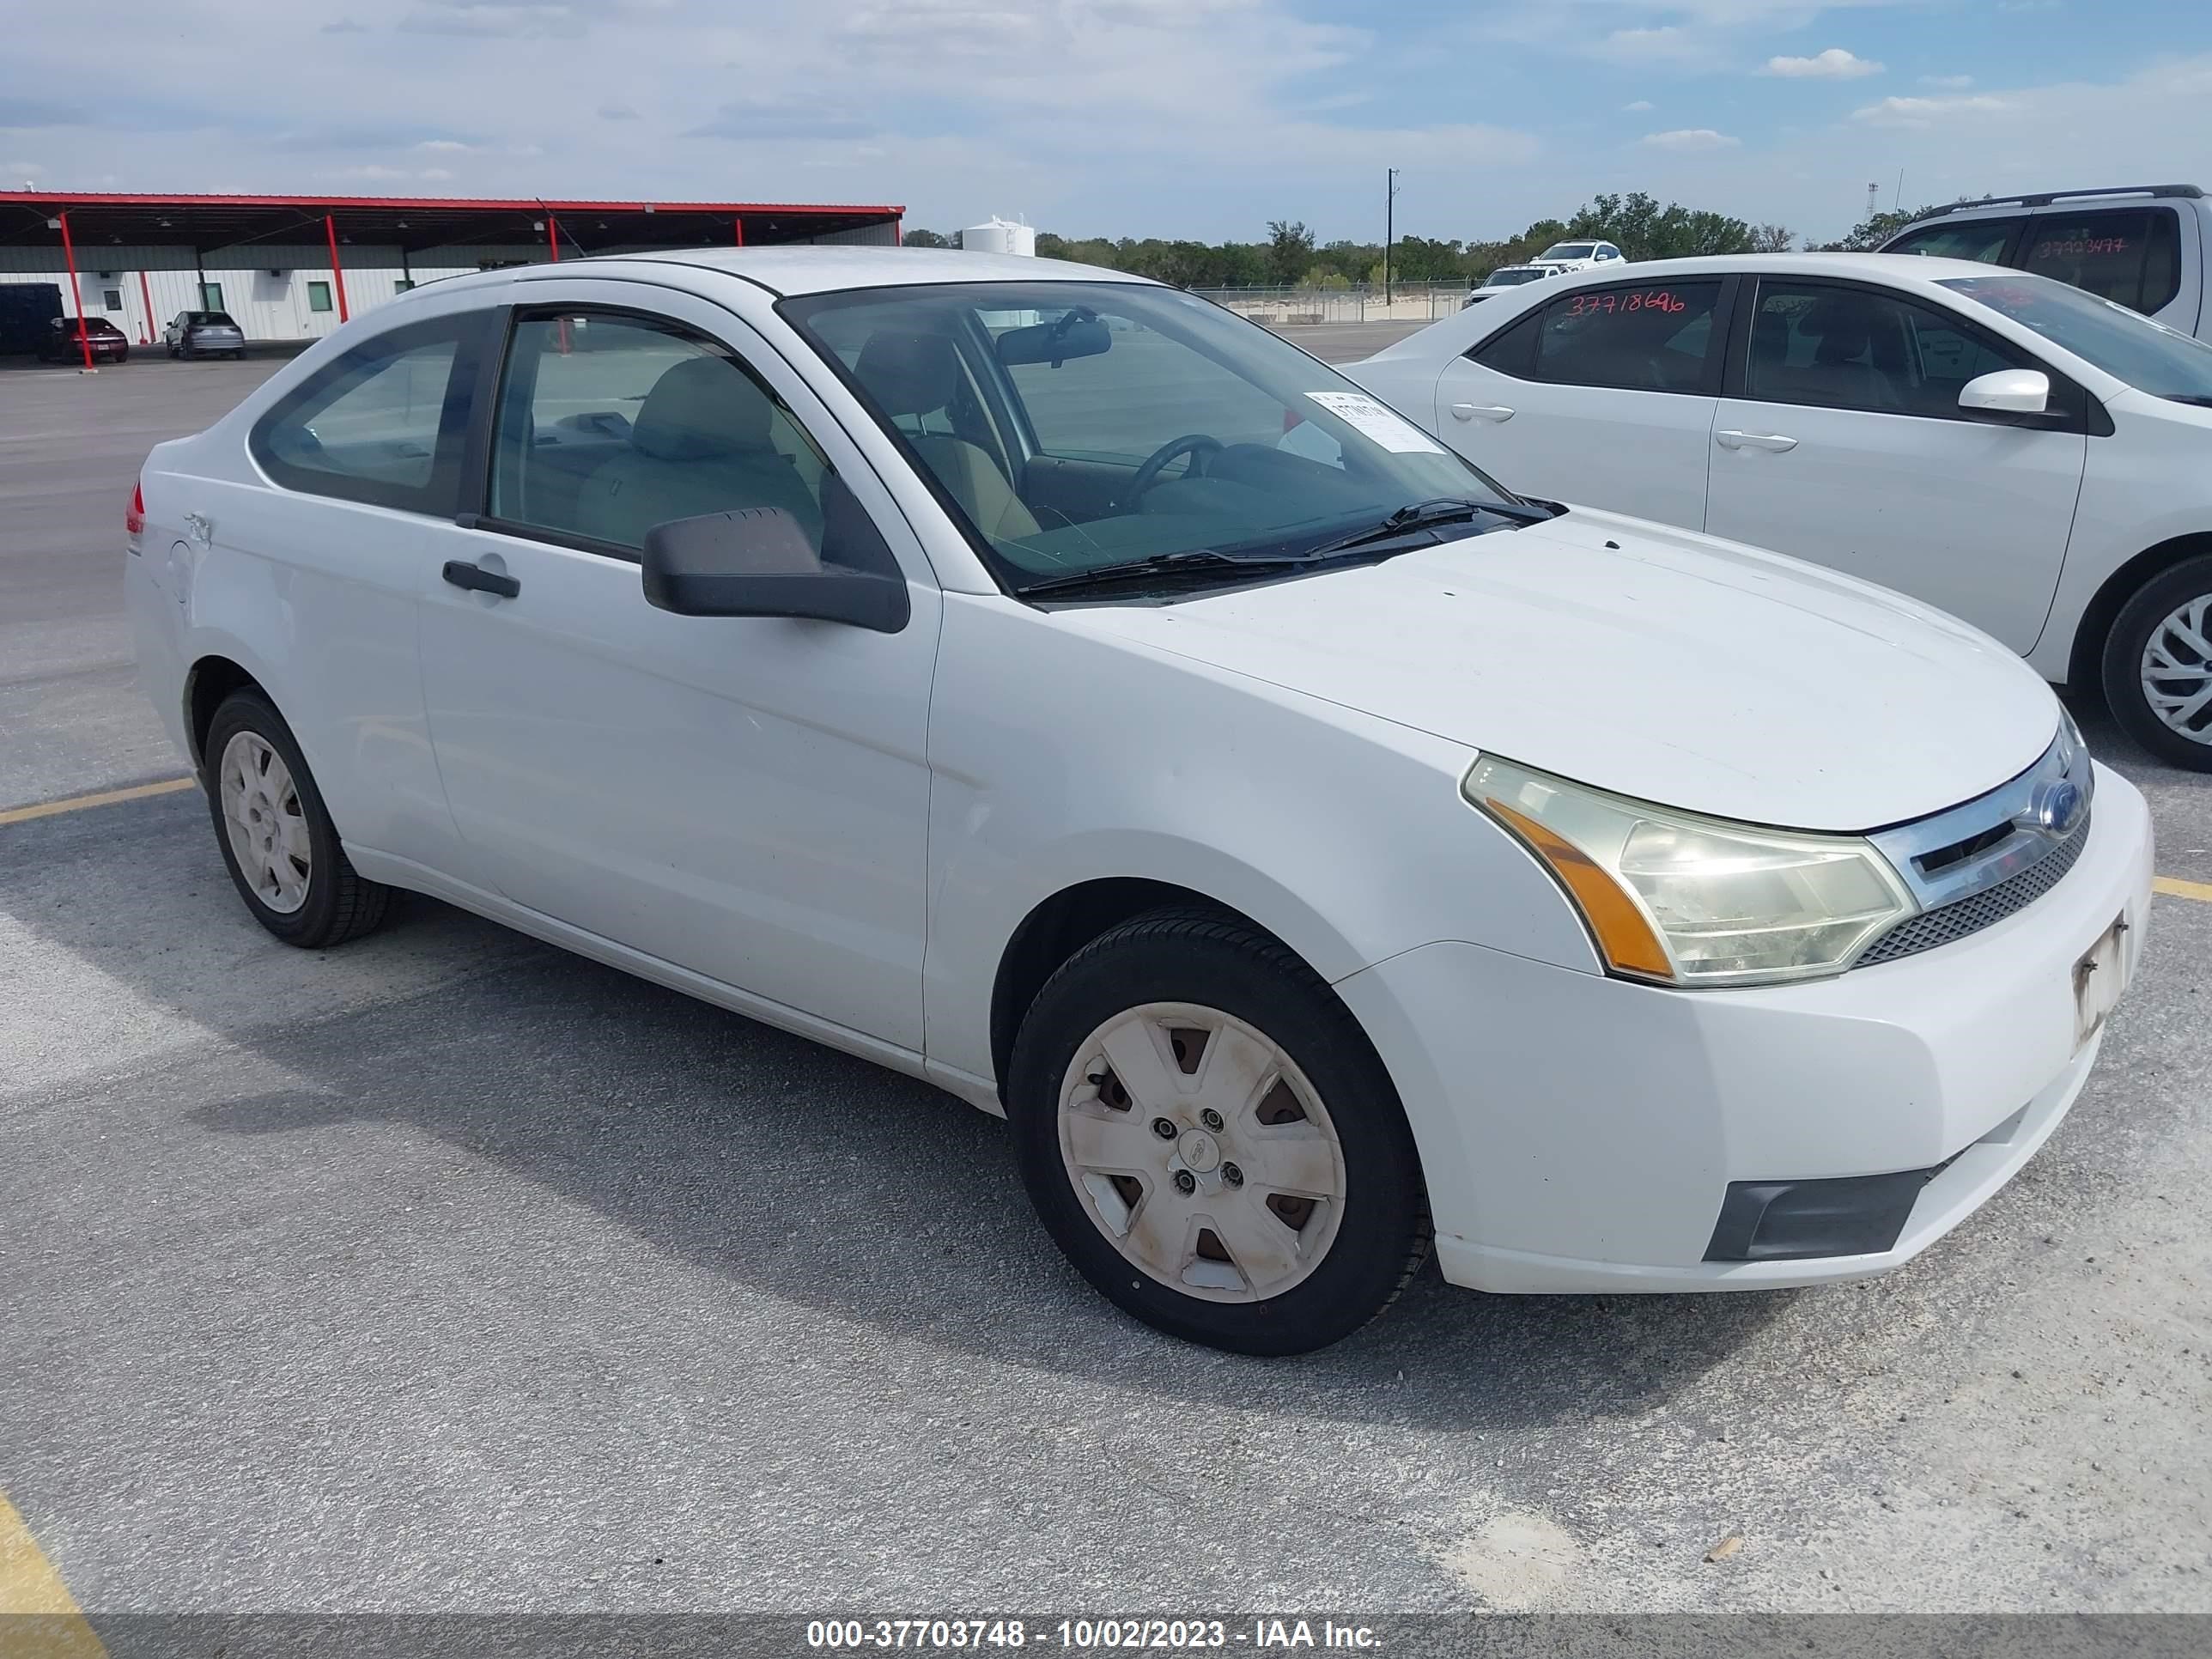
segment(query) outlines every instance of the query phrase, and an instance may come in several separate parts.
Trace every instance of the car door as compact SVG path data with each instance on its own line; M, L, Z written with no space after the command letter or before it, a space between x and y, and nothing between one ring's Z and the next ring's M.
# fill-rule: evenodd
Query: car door
M460 875L534 912L761 998L914 1052L920 1050L927 805L927 718L940 605L918 543L852 443L785 362L734 314L692 295L635 283L562 279L519 285L537 304L514 309L472 513L441 529L422 607L423 683L438 763L467 855ZM812 620L686 617L646 603L638 549L652 524L750 506L785 509L824 557L903 573L913 600L910 620L892 635Z
M2160 203L2122 208L2043 210L2030 217L2014 260L2022 270L2057 279L2151 317L2185 333L2195 334L2199 323L2201 251L2194 222L2185 228L2176 208Z
M1758 278L1732 359L1729 389L1713 431L1708 532L1771 548L1903 591L1961 617L2021 653L2032 647L2042 629L2064 557L2087 459L2086 393L2053 374L2053 412L2036 424L2007 424L1960 410L1957 398L1969 380L2006 368L2050 369L1949 308L1867 284L1767 276Z
M1696 531L1705 523L1707 455L1723 366L1726 302L1733 278L1691 276L1575 289L1521 316L1446 364L1437 385L1437 432L1443 440L1514 491L1644 516Z

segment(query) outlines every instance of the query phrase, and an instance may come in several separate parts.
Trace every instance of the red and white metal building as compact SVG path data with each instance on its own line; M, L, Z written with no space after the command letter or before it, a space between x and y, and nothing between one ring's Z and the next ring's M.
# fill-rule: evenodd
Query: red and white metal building
M0 283L51 283L59 287L64 316L106 317L135 343L159 344L166 323L185 310L220 309L233 316L252 342L311 339L413 285L489 267L618 252L710 246L842 242L897 244L902 209L896 205L568 200L112 194L0 191Z

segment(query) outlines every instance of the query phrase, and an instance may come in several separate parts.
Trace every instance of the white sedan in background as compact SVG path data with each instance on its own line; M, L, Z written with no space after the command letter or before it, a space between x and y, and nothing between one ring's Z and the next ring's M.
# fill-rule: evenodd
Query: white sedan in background
M1568 275L1500 296L1418 332L1346 372L1465 456L1524 492L1620 511L1790 553L1908 593L1962 617L2025 656L2050 682L2100 689L2130 734L2169 763L2212 770L2212 347L2052 280L1974 263L1909 256L1787 254L1657 262Z
M1215 305L1120 274L1025 258L824 247L643 255L505 270L427 285L337 331L204 433L155 448L131 511L126 571L143 685L204 782L218 849L252 918L288 945L329 947L378 926L397 888L432 894L563 947L927 1080L1012 1121L1013 1153L1048 1233L1103 1296L1165 1331L1250 1352L1308 1349L1353 1331L1395 1297L1433 1243L1449 1280L1495 1291L1729 1290L1863 1277L1911 1258L1989 1198L2052 1132L2081 1088L2141 947L2151 879L2148 809L2127 781L2093 763L2051 691L2012 654L1924 605L1760 551L1510 493L1321 363ZM792 1202L733 1167L732 1205ZM1281 447L1306 424L1327 441L1322 459Z

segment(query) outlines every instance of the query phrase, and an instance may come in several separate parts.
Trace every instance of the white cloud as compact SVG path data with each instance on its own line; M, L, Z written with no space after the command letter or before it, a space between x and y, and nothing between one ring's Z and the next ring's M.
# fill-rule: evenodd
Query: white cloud
M427 180L441 181L452 179L456 176L451 170L444 167L432 167L421 170L417 176Z
M1974 84L1974 78L1972 75L1957 74L1954 75L1924 75L1919 77L1920 84L1936 88L1957 90L1971 87Z
M31 179L43 173L46 169L38 163L22 159L0 162L0 180L20 180Z
M1647 135L1638 142L1644 147L1676 153L1699 153L1740 147L1741 139L1709 128L1672 130Z
M422 141L414 147L420 150L435 152L459 152L469 150L472 146L459 141L442 138Z
M1809 57L1776 56L1770 58L1759 73L1766 76L1788 78L1855 79L1883 72L1883 64L1863 58L1841 47L1832 47Z
M1690 32L1677 25L1664 25L1660 27L1620 28L1608 33L1595 49L1600 56L1626 62L1676 61L1696 55L1701 48Z
M1852 119L1873 125L1889 127L1925 127L1954 119L2002 114L2016 107L2013 100L1990 94L1962 94L1936 97L1893 96L1852 112Z
M1655 106L1650 100L1639 99L1623 106L1625 112L1638 113L1648 112L1654 109Z

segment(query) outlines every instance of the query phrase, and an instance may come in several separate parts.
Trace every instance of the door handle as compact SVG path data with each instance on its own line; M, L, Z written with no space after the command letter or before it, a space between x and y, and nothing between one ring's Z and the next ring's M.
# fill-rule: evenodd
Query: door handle
M1512 418L1516 412L1513 408L1503 406L1482 406L1462 403L1449 404L1450 413L1458 420L1465 422L1479 419L1500 424Z
M1752 448L1775 453L1785 453L1796 447L1798 441L1783 434L1747 433L1735 430L1721 430L1715 433L1716 441L1723 447L1731 449Z
M520 581L514 577L485 570L471 562L449 561L444 563L441 574L445 581L460 588L484 592L501 598L514 598L520 594Z

